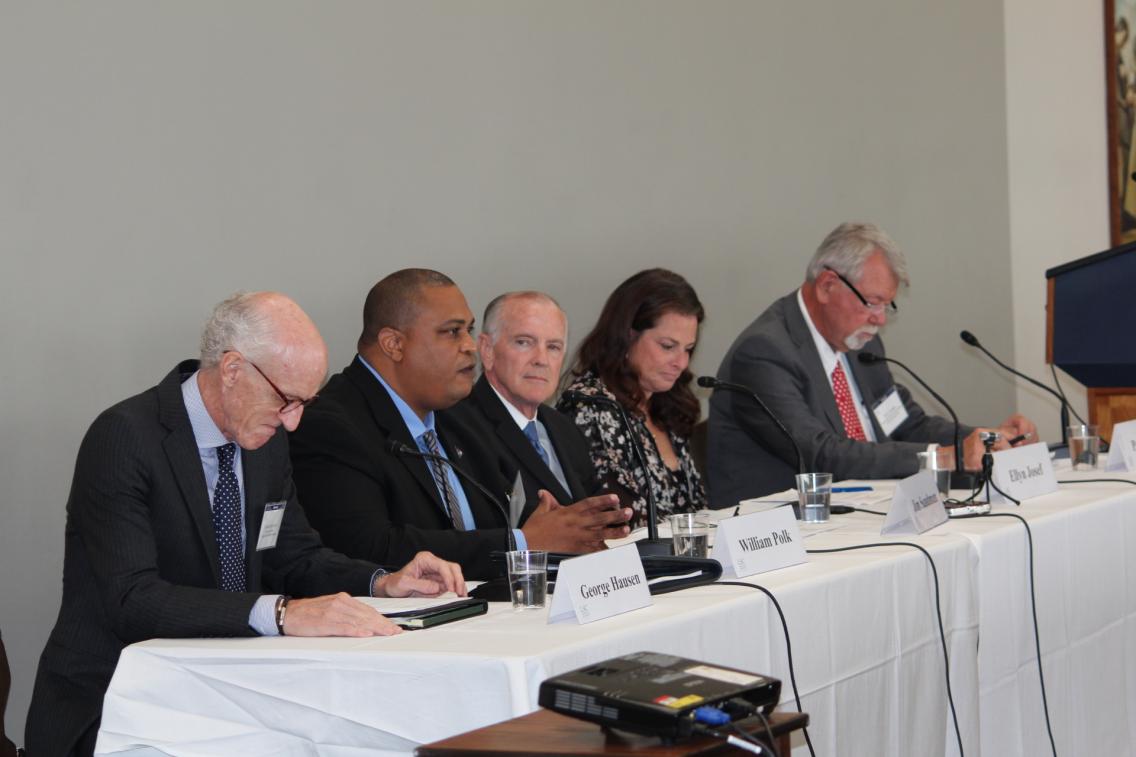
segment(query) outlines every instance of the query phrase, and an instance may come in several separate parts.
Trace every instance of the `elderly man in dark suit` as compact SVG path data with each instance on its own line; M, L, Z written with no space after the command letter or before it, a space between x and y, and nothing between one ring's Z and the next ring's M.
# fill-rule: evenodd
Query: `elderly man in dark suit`
M519 522L524 523L536 508L580 502L582 512L596 501L589 498L602 488L588 452L588 445L573 421L545 403L554 395L565 356L568 323L561 307L548 295L538 291L509 292L496 298L487 306L478 345L483 372L468 398L455 407L455 412L469 418L471 427L483 429L482 435L493 442L505 461L501 468L520 471L526 503Z
M842 223L826 237L808 265L806 280L799 289L774 303L738 336L721 363L717 378L751 388L784 423L800 448L806 469L833 473L835 478L901 478L917 471L917 453L943 444L941 459L948 467L954 467L953 424L948 419L927 415L903 386L896 385L886 364L861 365L857 356L861 351L882 356L885 350L878 334L896 308L893 302L900 284L908 283L905 256L887 234L871 223ZM707 455L711 501L718 506L731 506L742 500L794 487L795 451L782 432L752 400L738 393L718 392L711 398ZM1037 435L1033 422L1014 414L997 429L1003 436L998 448L1006 448L1006 439L1025 434ZM978 468L983 447L977 429L963 426L965 466Z
M516 471L502 471L496 453L446 410L470 393L476 364L473 315L460 289L446 275L426 269L406 269L387 276L372 288L364 305L364 323L355 360L329 380L303 426L291 435L291 449L296 481L309 518L326 543L352 556L383 562L397 560L415 549L428 549L460 564L469 577L488 578L495 574L490 553L513 547L578 552L603 540L603 527L621 521L610 496L579 510L547 506L539 509L519 528L508 522L506 506Z
M366 636L396 634L398 627L346 593L380 596L434 595L447 591L466 593L459 567L423 552L397 573L326 550L306 522L292 483L284 429L295 429L326 372L326 348L314 325L294 302L274 292L236 295L218 306L203 332L201 361L183 361L156 386L105 411L93 423L80 446L68 505L62 607L39 666L25 733L29 754L46 756L93 753L104 694L123 646L150 638L257 635Z

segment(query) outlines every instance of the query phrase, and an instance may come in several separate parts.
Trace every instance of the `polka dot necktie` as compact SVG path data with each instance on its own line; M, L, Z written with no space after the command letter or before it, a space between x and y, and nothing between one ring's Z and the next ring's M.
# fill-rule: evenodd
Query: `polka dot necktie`
M539 436L535 421L530 421L524 428L523 433L538 454L545 465L551 467L549 456L541 444L539 438Z
M227 591L242 592L246 590L246 580L241 528L241 508L239 484L233 468L236 444L230 443L216 448L218 460L219 476L215 487L212 518L220 561L221 589Z
M848 438L865 442L867 439L854 403L848 381L842 367L842 363L838 360L835 368L832 373L832 384L836 403Z

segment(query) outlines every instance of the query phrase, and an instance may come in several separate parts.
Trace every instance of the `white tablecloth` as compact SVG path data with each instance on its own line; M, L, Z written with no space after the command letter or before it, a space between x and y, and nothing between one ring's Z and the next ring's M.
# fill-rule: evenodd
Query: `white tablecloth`
M494 604L486 616L390 638L360 640L275 638L149 641L126 648L106 697L97 755L135 750L177 755L350 755L411 751L414 746L530 712L543 678L616 655L647 648L764 673L783 680L782 702L793 707L784 639L776 612L763 593L742 587L708 586L655 597L653 607L590 624L546 624L545 612L516 613ZM744 579L772 590L787 615L798 682L817 755L957 755L947 704L931 574L923 555L908 547L893 547L811 556L808 563ZM1013 510L1029 519L1035 538L1042 648L1057 745L1061 754L1131 754L1136 700L1136 575L1126 549L1136 535L1136 486L1086 484L1030 501ZM835 517L829 530L804 526L807 549L899 540L915 541L931 553L938 569L953 691L966 753L1006 756L1048 753L1032 638L1024 528L1011 518L954 521L918 537L879 538L880 517L858 514ZM806 753L798 737L793 754Z

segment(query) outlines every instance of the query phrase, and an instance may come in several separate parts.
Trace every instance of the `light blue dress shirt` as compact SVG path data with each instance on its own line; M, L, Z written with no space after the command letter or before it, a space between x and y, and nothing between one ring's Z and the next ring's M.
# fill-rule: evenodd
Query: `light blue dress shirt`
M215 488L219 477L217 447L230 443L210 416L203 402L197 380L198 372L194 373L181 384L183 401L188 414L206 480L209 501L212 508ZM250 612L249 626L260 635L267 636L279 635L275 620L275 604L279 595L262 595L256 602ZM246 549L247 543L242 456L242 449L237 444L233 464L240 490L241 514L242 552Z
M434 432L437 437L434 412L430 411L424 419L420 418L398 394L361 355L356 355L359 362L367 368L389 395L420 452L432 454L421 436L428 430ZM477 528L466 494L454 470L449 466L443 465L447 481L456 497L463 522L466 530L473 530ZM527 543L521 529L512 529L517 549L522 550L527 549ZM439 449L442 457L449 460L446 450L439 440ZM445 493L439 490L441 501L445 503ZM447 519L450 513L446 512Z

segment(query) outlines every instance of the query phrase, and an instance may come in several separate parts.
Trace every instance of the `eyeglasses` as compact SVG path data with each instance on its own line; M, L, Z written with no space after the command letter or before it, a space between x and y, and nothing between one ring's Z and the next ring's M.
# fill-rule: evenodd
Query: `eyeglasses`
M889 315L895 315L898 311L896 304L892 301L884 303L870 303L847 278L829 266L824 266L824 269L834 273L848 288L859 300L864 307L872 313L878 316L886 313Z
M245 361L255 369L265 380L282 400L283 404L277 412L281 414L286 414L292 412L301 407L306 407L310 405L318 399L319 395L317 394L305 399L290 397L284 394L266 374L257 366L252 361L245 358Z

